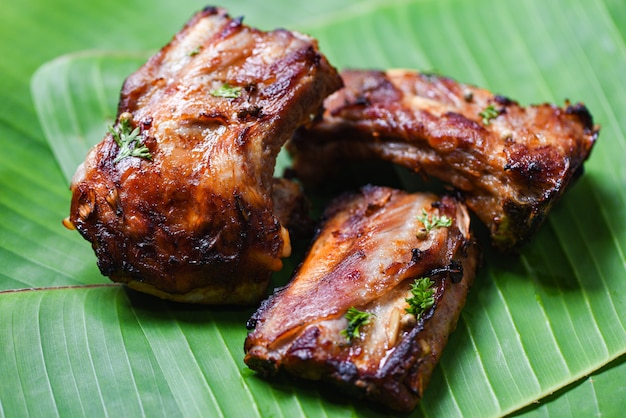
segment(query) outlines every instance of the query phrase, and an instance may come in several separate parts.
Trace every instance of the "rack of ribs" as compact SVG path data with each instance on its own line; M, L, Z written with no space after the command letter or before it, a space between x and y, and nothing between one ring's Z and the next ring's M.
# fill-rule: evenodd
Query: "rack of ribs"
M91 242L103 274L132 288L172 300L213 304L252 304L265 297L271 272L281 269L282 259L290 253L289 233L273 210L273 172L278 152L298 127L310 122L321 110L323 99L342 85L339 75L317 48L315 40L305 35L280 29L266 33L244 25L241 19L233 19L221 8L209 7L196 14L173 39L136 72L128 77L123 85L115 127L90 151L73 178L70 216L64 223Z
M469 230L469 215L464 205L452 197L421 193L412 194L384 187L366 186L357 193L343 195L331 203L324 215L324 220L304 260L288 285L278 290L264 302L247 324L251 330L245 342L245 362L253 369L268 375L284 372L301 378L328 381L346 391L386 405L395 410L409 411L415 407L421 397L450 334L454 330L478 264L479 252ZM430 301L416 311L410 302L414 297ZM364 320L355 325L354 312ZM423 288L415 290L416 283Z
M325 102L325 111L322 119L310 128L300 129L288 146L293 156L295 174L309 185L321 181L345 160L379 159L390 161L444 182L460 192L468 206L489 229L495 246L503 250L514 249L524 243L538 228L551 208L567 187L582 171L582 164L588 157L599 131L585 105L566 103L563 108L548 104L523 107L514 101L479 88L457 82L448 78L403 70L374 71L349 70L341 72L345 87L331 95Z

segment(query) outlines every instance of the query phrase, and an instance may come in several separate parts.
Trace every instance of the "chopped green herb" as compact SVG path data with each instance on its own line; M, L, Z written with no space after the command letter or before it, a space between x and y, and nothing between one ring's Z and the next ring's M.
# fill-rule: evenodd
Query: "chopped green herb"
M228 84L223 84L220 88L210 91L210 94L215 97L232 98L238 98L241 94L241 87L233 87Z
M202 46L199 46L197 47L189 53L189 56L194 56L200 53Z
M440 76L441 78L441 72L437 69L431 69L427 70L421 71L421 73L426 79L426 80L431 82L436 81Z
M481 112L478 115L482 117L482 121L484 125L489 125L491 120L495 118L499 115L499 111L492 105L490 105Z
M369 324L370 318L372 315L371 313L360 311L354 307L350 307L346 312L345 317L348 321L348 327L340 332L349 340L360 337L360 333L359 331L360 327Z
M152 157L146 145L141 142L141 138L139 137L140 131L139 127L137 127L131 131L131 125L130 121L132 116L123 113L120 117L118 125L116 129L109 125L109 130L119 148L118 154L113 162L116 163L127 157L136 157L151 160Z
M406 302L410 305L404 310L409 314L414 315L418 321L426 311L426 310L432 307L434 303L434 297L435 289L433 288L434 282L428 277L421 277L423 278L416 279L411 286L411 297L406 299Z
M418 216L418 220L422 222L427 232L430 232L433 228L440 227L448 227L452 225L452 220L448 217L444 215L440 216L434 214L430 217L424 208L422 208L422 215Z

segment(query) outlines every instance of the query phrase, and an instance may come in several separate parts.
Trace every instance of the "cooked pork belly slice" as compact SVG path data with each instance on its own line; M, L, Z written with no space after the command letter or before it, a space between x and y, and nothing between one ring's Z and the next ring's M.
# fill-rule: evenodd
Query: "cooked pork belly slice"
M117 282L125 282L131 287L168 299L211 304L246 304L258 302L266 293L270 273L282 267L281 259L290 253L289 235L274 212L272 175L278 151L295 130L320 112L323 98L341 86L341 79L317 48L316 42L308 36L284 30L262 32L242 24L241 19L231 19L223 9L208 8L196 14L166 46L126 80L122 89L116 128L91 150L71 183L73 195L69 222L93 245L101 272Z
M343 196L334 201L325 213L325 219L307 255L289 283L264 302L247 324L251 330L245 342L245 362L253 369L271 376L281 371L303 378L333 382L346 391L383 403L393 409L407 411L413 409L420 399L450 334L454 329L476 270L478 251L470 234L468 213L464 205L451 197L440 198L431 194L412 194L384 187L367 186L358 193ZM418 313L408 313L412 284L428 279L433 282L425 288L431 292L433 305ZM354 323L350 331L348 318L355 309L366 314L367 320L354 334Z
M339 161L378 158L390 161L444 181L462 192L468 206L490 229L494 245L504 250L515 248L528 239L539 226L552 206L574 178L582 172L582 164L588 157L599 131L585 105L568 103L562 108L547 104L523 107L511 100L476 87L459 83L447 78L404 70L390 70L385 72L352 70L341 73L346 87L326 99L323 119L311 128L300 130L289 146L294 158L295 174L308 183L320 181L337 167Z

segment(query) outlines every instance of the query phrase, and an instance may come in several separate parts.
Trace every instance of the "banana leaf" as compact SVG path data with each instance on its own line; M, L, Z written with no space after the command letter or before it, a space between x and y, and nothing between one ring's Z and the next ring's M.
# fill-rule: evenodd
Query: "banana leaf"
M3 3L0 19L0 257L0 416L261 416L389 416L389 412L331 392L315 384L284 379L266 380L247 369L243 362L244 325L254 308L210 308L171 303L131 291L100 276L91 247L76 232L65 230L60 221L69 214L69 180L89 147L100 139L114 118L121 81L177 32L186 20L206 4L197 1L97 0L26 0ZM381 68L398 67L435 71L527 103L584 101L603 129L583 175L555 207L533 241L516 256L501 256L484 244L485 259L460 320L421 404L411 416L621 416L626 392L626 146L624 114L626 105L622 79L626 71L626 4L620 0L500 0L372 0L368 1L330 0L302 3L275 0L222 2L234 16L244 15L246 23L265 29L283 27L312 34L337 68ZM285 282L297 258L274 280ZM278 170L290 164L282 155Z

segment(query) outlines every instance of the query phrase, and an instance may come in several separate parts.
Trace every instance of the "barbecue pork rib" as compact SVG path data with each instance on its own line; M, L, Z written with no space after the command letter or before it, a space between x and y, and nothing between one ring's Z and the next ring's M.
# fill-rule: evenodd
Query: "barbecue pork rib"
M295 174L306 183L319 182L343 161L375 158L390 161L441 180L462 192L468 206L490 229L494 245L504 250L514 248L526 241L538 227L550 209L572 180L582 172L582 164L588 157L599 131L585 105L568 103L562 108L547 104L523 107L511 100L476 87L456 82L448 78L405 70L372 71L348 70L341 73L345 86L325 100L325 112L321 121L310 128L299 130L288 146L293 156Z
M455 327L478 263L478 250L469 230L469 215L464 205L452 197L440 198L432 194L413 194L385 187L365 186L360 192L339 197L328 207L322 224L307 255L288 285L278 290L266 300L248 322L249 333L244 345L246 365L269 376L283 371L301 378L332 382L345 391L386 405L395 410L408 411L414 408L420 399L450 334ZM427 278L432 282L421 291L430 291L432 305L419 312L407 313L412 285L421 280L423 285ZM350 325L348 319L355 309L366 314L368 321Z
M216 304L248 304L257 302L265 296L270 273L282 268L281 258L290 254L289 234L273 211L273 171L278 151L299 126L307 123L320 112L323 99L342 85L337 72L318 51L316 41L305 35L284 30L262 32L244 25L240 19L233 19L221 8L209 7L197 13L173 39L136 72L127 78L122 89L116 126L91 150L73 178L70 216L65 224L78 230L93 245L101 272L115 281L128 283L130 287L165 298L179 301Z

